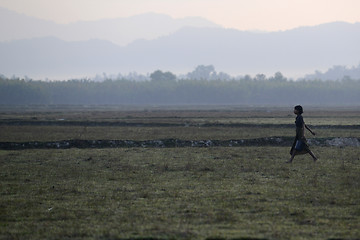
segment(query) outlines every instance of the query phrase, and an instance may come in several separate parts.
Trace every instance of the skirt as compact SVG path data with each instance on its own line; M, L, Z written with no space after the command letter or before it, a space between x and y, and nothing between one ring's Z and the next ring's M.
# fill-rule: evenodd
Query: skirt
M295 154L296 155L306 154L310 152L309 146L308 146L306 138L302 138L300 139L297 137L295 137L295 138L290 151L290 155L292 155L293 151L296 151ZM297 143L298 140L302 141L302 150L300 151L295 149L295 147Z

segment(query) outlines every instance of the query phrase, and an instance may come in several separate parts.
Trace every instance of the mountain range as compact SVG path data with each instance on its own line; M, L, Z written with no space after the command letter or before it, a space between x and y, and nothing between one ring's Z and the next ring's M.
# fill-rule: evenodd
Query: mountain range
M280 71L286 76L299 77L317 70L324 70L334 65L357 65L360 61L360 23L353 24L341 22L330 23L309 27L302 27L286 31L272 32L254 32L226 29L200 18L173 19L165 15L147 14L128 18L87 22L81 22L65 25L61 25L51 22L25 16L1 8L0 31L6 34L1 34L0 41L0 74L21 76L26 75L33 77L67 78L71 76L92 76L98 73L125 73L133 71L144 73L150 73L158 69L178 73L186 73L191 71L198 65L213 65L221 71L231 74L252 74L263 73L268 75ZM105 29L109 36L100 30ZM126 31L128 38L122 36Z
M106 19L95 21L82 21L66 24L58 24L54 22L39 19L21 14L0 7L0 31L1 29L0 41L9 41L23 39L38 38L51 36L66 41L85 41L91 39L96 39L107 40L121 46L124 46L138 39L144 39L148 40L155 39L161 36L171 34L184 27L190 26L195 27L221 27L201 17L190 17L179 19L175 19L169 16L163 14L149 13L142 14L125 18Z

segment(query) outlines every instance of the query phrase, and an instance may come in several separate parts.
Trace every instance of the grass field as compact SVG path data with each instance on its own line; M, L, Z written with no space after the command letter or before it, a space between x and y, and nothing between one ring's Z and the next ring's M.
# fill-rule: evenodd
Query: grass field
M284 164L289 157L290 147L268 146L251 146L247 147L169 148L125 148L0 150L0 239L360 239L360 147L311 147L319 159L315 164L308 155L297 156L292 164ZM156 108L136 109L105 107L90 109L82 107L64 108L47 108L37 107L32 109L0 109L0 142L48 141L70 139L131 139L135 140L168 138L189 139L236 139L279 136L293 136L295 130L285 125L295 123L291 109L242 108L190 109L160 109ZM324 111L313 109L305 112L304 119L322 137L360 137L359 123L360 109L353 108ZM138 125L105 126L110 122L140 123ZM58 122L77 121L81 124L58 125ZM248 127L234 127L233 123L251 123ZM32 125L30 122L45 121L45 125ZM11 121L18 121L18 125L10 125ZM88 126L89 122L102 124ZM140 124L151 122L151 126ZM163 126L163 123L175 125Z

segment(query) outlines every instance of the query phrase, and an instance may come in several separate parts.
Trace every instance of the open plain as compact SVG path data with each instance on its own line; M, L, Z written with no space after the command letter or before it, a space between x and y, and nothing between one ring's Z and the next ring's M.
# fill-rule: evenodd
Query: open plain
M333 109L305 108L304 119L318 135L314 136L307 135L311 149L320 158L315 164L308 155L296 156L292 164L286 164L295 132L292 108L229 106L173 107L81 106L25 106L11 107L1 106L0 114L0 239L360 239L360 109L355 107ZM128 143L123 145L97 143L122 141ZM73 146L65 143L79 143ZM188 142L184 145L173 143ZM94 142L88 146L84 142Z

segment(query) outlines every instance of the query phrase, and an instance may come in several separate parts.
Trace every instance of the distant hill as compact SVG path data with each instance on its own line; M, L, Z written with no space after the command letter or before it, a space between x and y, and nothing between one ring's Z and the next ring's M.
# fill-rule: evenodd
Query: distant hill
M59 76L74 75L91 76L97 73L124 73L135 71L142 73L149 73L158 69L180 73L186 73L192 70L199 64L214 65L216 69L233 75L238 74L252 74L263 73L267 75L280 71L286 76L301 76L319 70L323 71L334 65L357 65L360 60L360 23L351 24L338 22L311 27L304 27L282 32L258 33L219 28L203 28L185 27L172 34L151 40L138 40L124 47L116 45L108 41L98 40L92 40L73 42L68 42L51 37L26 40L20 40L0 43L0 73L10 76L14 74L19 76L26 75L31 77L44 76Z
M9 41L14 40L47 37L52 36L67 41L85 41L91 39L96 39L107 40L122 46L126 45L137 39L145 39L149 40L173 33L182 28L187 26L194 27L221 27L203 18L197 17L190 17L179 19L175 19L169 16L163 14L149 13L124 18L106 19L95 21L84 21L67 24L57 24L54 22L43 20L21 14L0 7L0 41Z
M13 74L20 76L28 75L29 76L45 76L64 77L73 75L76 76L88 76L95 73L112 72L117 69L117 63L116 59L120 57L120 47L110 42L102 40L93 40L74 42L68 42L52 37L38 38L26 40L18 40L4 43L0 43L0 54L4 57L0 59L0 73L11 76Z

